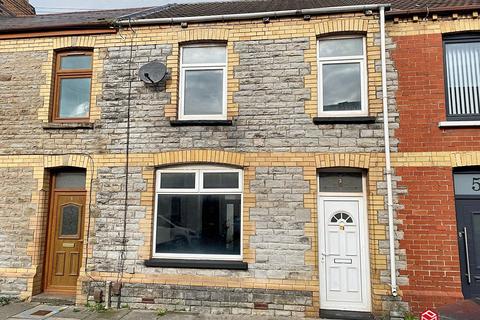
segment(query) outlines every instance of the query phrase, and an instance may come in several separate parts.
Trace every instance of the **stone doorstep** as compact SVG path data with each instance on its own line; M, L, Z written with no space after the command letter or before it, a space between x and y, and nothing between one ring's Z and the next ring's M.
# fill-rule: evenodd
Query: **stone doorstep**
M55 305L60 305L65 306L75 305L75 296L59 295L45 293L41 293L32 297L31 302L36 302L44 304Z

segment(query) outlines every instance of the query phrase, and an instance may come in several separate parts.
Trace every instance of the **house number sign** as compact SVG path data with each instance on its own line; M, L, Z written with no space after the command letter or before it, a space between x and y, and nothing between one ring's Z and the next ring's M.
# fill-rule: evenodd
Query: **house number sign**
M455 195L476 195L480 196L480 173L473 174L469 173L459 173L454 175L455 189Z
M472 190L476 192L480 192L480 177L473 177L472 180Z

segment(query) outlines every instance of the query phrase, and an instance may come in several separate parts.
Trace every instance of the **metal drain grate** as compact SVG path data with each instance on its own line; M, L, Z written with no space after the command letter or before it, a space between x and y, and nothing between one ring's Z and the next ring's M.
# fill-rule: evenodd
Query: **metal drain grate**
M36 311L30 314L33 316L44 316L49 314L53 312L50 310L40 310Z
M33 320L41 320L46 319L60 312L67 308L64 306L58 306L42 305L38 305L38 306L20 313L12 317L12 319Z

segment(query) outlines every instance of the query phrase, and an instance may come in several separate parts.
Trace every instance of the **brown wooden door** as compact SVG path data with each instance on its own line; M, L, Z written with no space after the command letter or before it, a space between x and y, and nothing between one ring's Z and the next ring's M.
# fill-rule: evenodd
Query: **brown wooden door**
M45 285L44 289L49 292L68 293L74 293L76 289L76 284L80 269L82 257L83 243L83 225L85 210L85 192L79 191L54 191L52 197L52 204L50 212L49 234L48 238Z

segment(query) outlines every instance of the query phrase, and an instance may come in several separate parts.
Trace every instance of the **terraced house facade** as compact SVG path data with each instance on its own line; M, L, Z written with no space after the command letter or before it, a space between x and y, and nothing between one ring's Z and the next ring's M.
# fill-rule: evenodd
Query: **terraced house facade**
M171 5L159 7L0 19L0 176L4 182L0 188L0 294L28 299L42 293L74 296L78 305L91 301L102 291L104 300L137 308L159 308L195 312L306 317L354 312L354 317L373 315L395 317L478 295L478 222L476 217L480 158L477 123L479 111L477 34L480 27L476 1L464 1L457 7L444 0L426 7L399 0L387 5L377 1L256 1Z

